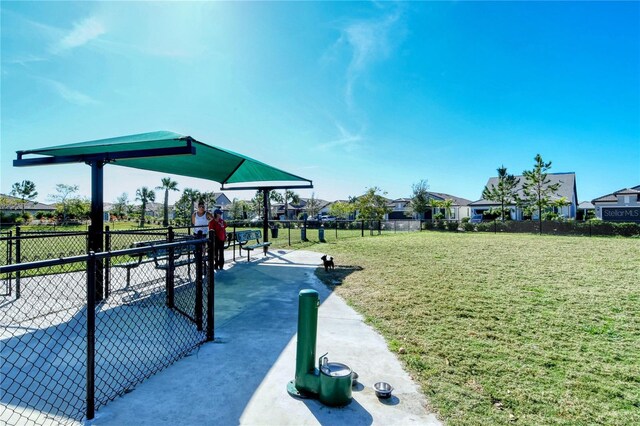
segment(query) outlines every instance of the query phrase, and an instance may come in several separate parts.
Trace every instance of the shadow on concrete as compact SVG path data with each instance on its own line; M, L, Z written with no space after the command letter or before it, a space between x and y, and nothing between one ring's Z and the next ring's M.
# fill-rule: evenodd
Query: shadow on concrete
M285 389L288 381L294 379L295 364L287 365L286 371L276 371L278 361L297 334L298 297L300 290L310 288L318 291L321 305L332 294L331 289L319 283L314 274L319 262L315 261L316 256L297 255L293 260L284 256L285 252L275 251L264 257L236 262L233 266L216 274L215 297L215 342L202 345L194 356L186 358L161 375L154 376L124 398L117 399L104 408L104 415L96 425L125 424L133 418L138 425L164 425L185 424L205 424L232 425L255 422L255 418L246 418L257 412L284 404L291 398ZM345 408L329 408L314 400L300 401L297 410L305 406L323 425L347 415L350 424L370 425L373 421L372 416L355 400ZM279 377L268 384L264 380L275 375ZM261 389L269 389L266 403ZM317 347L326 346L331 342L319 342Z
M373 418L369 412L360 404L354 398L348 406L337 408L332 408L325 406L317 400L305 399L304 403L321 425L327 425L336 424L337 419L335 411L340 409L340 424L350 425L369 425L373 424Z
M37 284L31 283L20 301L25 312L0 310L2 333L0 337L0 353L2 360L0 367L0 424L24 424L69 423L73 420L79 421L84 417L86 409L87 306L67 307L52 293L28 293ZM164 283L156 282L143 294L137 293L135 299L126 294L119 296L115 294L96 306L95 353L95 387L96 407L103 405L151 375L171 364L205 339L204 333L197 330L194 323L165 305ZM175 294L176 303L195 305L195 283L177 286ZM33 318L17 318L16 313L29 314ZM84 292L81 285L78 293Z

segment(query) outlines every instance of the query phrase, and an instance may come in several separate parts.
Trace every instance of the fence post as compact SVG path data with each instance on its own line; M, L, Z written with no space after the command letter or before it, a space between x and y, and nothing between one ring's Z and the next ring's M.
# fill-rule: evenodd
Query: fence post
M105 299L109 297L110 283L110 270L111 256L105 258L104 268L104 295ZM107 224L105 227L105 245L104 250L107 252L111 251L111 239L110 228Z
M21 263L21 229L18 225L16 228L16 263ZM21 272L16 270L16 299L19 299L21 296L21 276L20 278Z
M86 369L86 417L89 421L94 418L95 410L95 313L96 291L96 273L97 267L95 253L90 250L87 262L87 349L86 358L87 362Z
M289 220L288 223L288 245L291 246L291 220Z
M235 263L236 251L236 245L234 242L233 247L233 259ZM236 238L236 224L234 221L233 230L234 238Z
M381 220L379 220L378 223L378 235L381 235Z
M214 257L216 240L215 242L215 231L210 229L209 233L207 262L209 272L207 276L207 305L206 310L207 316L207 320L206 341L214 341L214 283Z
M166 273L166 303L167 307L172 308L174 307L174 279L175 259L174 257L175 251L173 247L168 248L168 263ZM168 226L168 232L167 239L170 243L174 241L175 237L174 231L172 226Z
M361 220L361 237L364 237L364 220Z
M195 318L198 332L203 330L203 323L202 319L203 313L203 243L197 243L195 247L196 276L196 289L195 312ZM197 239L202 239L204 234L200 230L197 235ZM213 269L208 274L214 274Z
M494 221L494 234L497 234L497 222L495 218Z
M9 230L8 233L7 255L7 263L5 264L9 265L12 264L13 260L13 237L12 239L13 234L11 230ZM11 294L11 287L12 283L13 273L9 273L8 277L9 287L8 295L10 296Z

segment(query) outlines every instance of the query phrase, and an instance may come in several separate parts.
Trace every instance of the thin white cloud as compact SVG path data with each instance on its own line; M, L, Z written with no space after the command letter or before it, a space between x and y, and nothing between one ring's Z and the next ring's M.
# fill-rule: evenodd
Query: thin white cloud
M318 145L318 149L323 151L337 148L341 148L348 152L354 151L359 145L359 144L363 139L362 132L356 133L352 133L344 127L339 123L335 123L336 126L339 132L339 137L336 139Z
M79 91L70 88L62 83L53 80L45 79L49 86L61 97L70 103L82 106L98 104L98 101L87 95Z
M95 39L106 32L105 26L101 21L94 17L89 17L80 22L75 23L73 29L62 37L59 41L54 44L51 49L52 53L59 53L73 49L82 46Z
M345 99L349 107L353 107L353 93L355 84L372 63L386 59L390 56L394 46L394 42L399 38L396 33L399 32L397 26L401 14L397 11L375 20L359 21L350 23L342 30L342 34L337 44L347 43L351 49L351 59L346 71L346 78Z

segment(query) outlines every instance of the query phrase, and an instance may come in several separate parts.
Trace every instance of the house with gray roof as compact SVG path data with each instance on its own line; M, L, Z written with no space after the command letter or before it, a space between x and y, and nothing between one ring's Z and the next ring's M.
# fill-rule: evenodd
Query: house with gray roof
M20 198L4 194L0 194L0 198L2 198L2 203L0 203L0 210L4 213L21 213L23 209L22 201ZM54 205L46 204L35 201L27 201L24 204L24 212L33 215L39 211L48 212L55 212L56 208Z
M469 217L470 212L469 205L471 201L467 199L460 197L444 193L432 192L427 192L428 199L437 201L452 200L452 205L448 212L439 208L428 209L421 218L416 214L411 211L411 198L400 198L389 201L388 205L391 211L388 215L388 219L405 219L409 218L431 220L433 216L441 211L445 216L446 219L459 220L465 217Z
M559 184L558 190L550 197L553 202L564 197L570 205L562 207L557 207L549 208L559 215L565 218L576 219L578 201L575 172L568 172L566 173L548 173L547 176L550 185ZM485 212L500 207L500 203L493 201L484 199L480 199L469 204L472 215L481 215ZM513 203L508 206L512 220L524 220L524 215L523 209ZM524 196L522 188L525 181L524 176L515 176L520 181L516 189L516 194L520 197ZM498 187L498 177L491 177L486 184L486 188ZM532 219L537 220L537 212L534 212Z
M595 207L595 211L596 217L606 221L623 222L640 222L640 185L632 187L621 189L612 193L593 199L592 203Z

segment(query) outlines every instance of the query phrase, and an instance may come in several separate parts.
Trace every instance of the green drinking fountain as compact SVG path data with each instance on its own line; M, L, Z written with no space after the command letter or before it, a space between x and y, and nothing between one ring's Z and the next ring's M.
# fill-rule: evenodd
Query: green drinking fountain
M347 365L336 362L329 362L326 354L318 358L318 366L315 365L319 299L318 292L310 289L300 290L299 297L298 326L295 379L288 383L287 390L290 395L301 398L316 398L322 403L328 406L344 406L350 403L352 399L352 371Z

